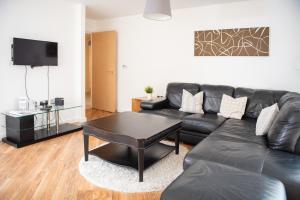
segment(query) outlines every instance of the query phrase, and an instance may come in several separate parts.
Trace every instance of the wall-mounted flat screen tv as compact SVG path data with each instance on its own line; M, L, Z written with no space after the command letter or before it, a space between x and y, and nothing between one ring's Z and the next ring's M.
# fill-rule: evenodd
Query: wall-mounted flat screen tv
M12 56L13 64L16 65L28 65L32 67L41 66L57 66L58 64L58 44L55 42L43 41L33 40L18 38L13 38L12 52Z

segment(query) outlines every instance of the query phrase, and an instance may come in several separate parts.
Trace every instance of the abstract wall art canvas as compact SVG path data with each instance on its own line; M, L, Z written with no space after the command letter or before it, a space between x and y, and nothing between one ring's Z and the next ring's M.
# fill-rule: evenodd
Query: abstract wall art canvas
M213 30L199 31L195 31L195 35L194 54L196 56L269 56L269 27L257 27L255 28L243 28L229 29Z

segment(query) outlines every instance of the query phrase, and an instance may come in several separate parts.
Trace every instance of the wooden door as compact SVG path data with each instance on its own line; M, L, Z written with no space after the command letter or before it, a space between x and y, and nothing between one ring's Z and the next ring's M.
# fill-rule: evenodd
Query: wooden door
M107 32L102 32L92 33L92 107L101 110L112 112L116 112L116 90L117 92L116 83L116 79L117 45L117 35L115 31L111 31Z

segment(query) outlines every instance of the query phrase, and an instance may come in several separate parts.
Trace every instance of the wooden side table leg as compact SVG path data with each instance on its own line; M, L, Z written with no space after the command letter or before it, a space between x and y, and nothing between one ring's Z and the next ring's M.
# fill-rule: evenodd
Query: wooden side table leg
M175 141L175 154L179 154L179 146L180 136L180 132L178 131L176 132Z
M84 134L83 136L84 138L84 155L85 161L88 161L88 155L89 151L88 153L89 145L89 136Z
M143 182L143 178L144 164L144 149L138 149L138 164L139 178L139 182Z

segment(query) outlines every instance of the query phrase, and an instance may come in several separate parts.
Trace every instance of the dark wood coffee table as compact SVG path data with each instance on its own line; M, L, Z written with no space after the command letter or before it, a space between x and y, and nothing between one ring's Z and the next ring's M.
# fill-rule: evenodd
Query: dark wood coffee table
M166 156L174 150L177 155L179 152L179 138L180 120L148 114L129 112L124 112L122 113L118 113L111 116L87 122L83 124L84 144L84 151L85 161L88 161L88 154L93 154L105 160L115 164L128 166L137 169L139 172L139 181L143 182L143 170ZM101 140L109 141L109 143L89 151L89 136L93 136ZM160 141L173 134L176 134L175 146L172 146L161 143Z

